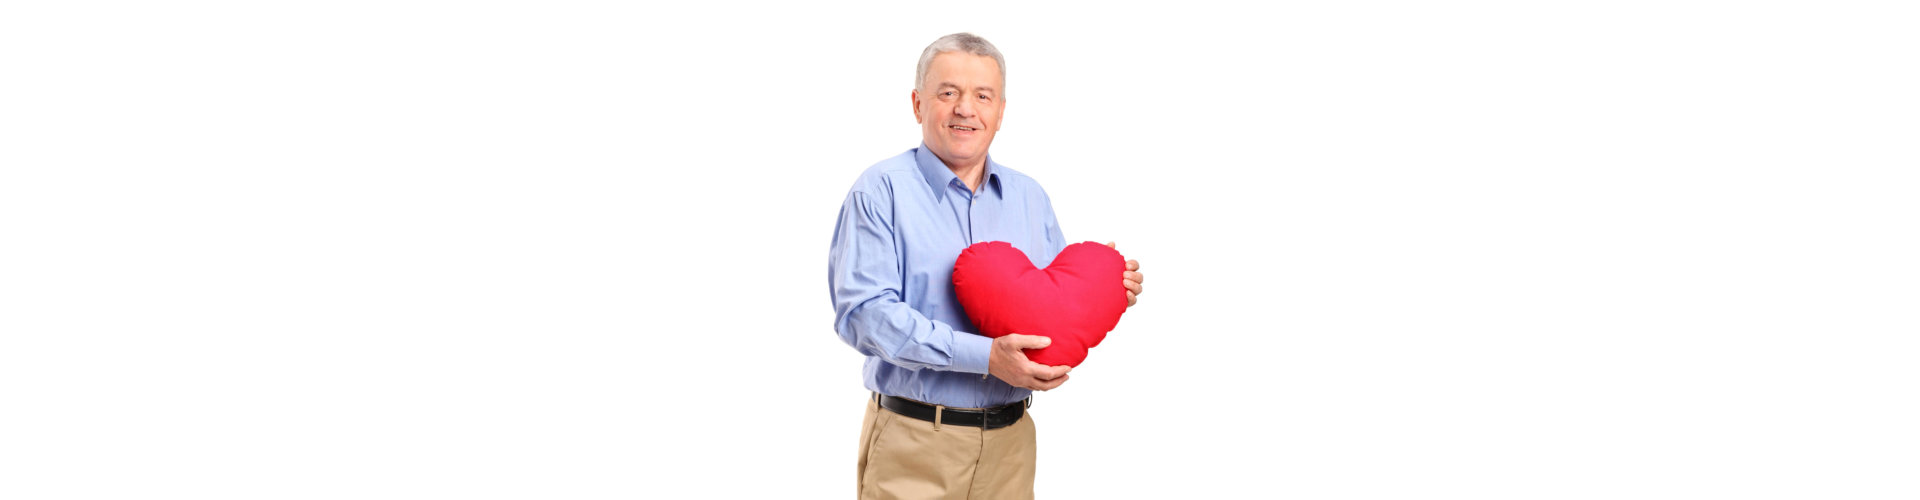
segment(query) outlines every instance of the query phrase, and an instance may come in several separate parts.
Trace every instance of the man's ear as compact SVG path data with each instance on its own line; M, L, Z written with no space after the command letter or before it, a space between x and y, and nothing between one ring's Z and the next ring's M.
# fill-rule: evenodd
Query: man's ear
M1001 129L1001 123L1004 119L1006 104L1004 95L1001 95L999 100L997 100L995 104L999 108L995 114L995 121L993 125L993 130L997 131Z
M923 123L921 114L920 99L916 88L916 90L911 91L911 100L913 108L913 112L917 123Z

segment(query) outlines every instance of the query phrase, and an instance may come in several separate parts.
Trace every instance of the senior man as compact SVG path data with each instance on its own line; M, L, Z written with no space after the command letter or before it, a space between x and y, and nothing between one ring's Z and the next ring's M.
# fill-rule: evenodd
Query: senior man
M1058 388L1068 380L1069 366L1045 366L1028 360L1023 350L1048 346L1047 337L1012 334L992 339L974 333L952 290L951 273L958 255L971 244L984 241L1007 241L1044 268L1067 245L1046 194L1035 180L989 159L988 148L1000 126L1005 104L1004 58L990 42L969 33L941 36L921 53L911 99L924 142L918 147L867 168L854 183L841 208L830 251L829 283L836 314L835 328L841 339L866 356L864 378L874 397L868 401L861 436L857 478L859 498L1032 498L1036 455L1035 429L1028 411L1031 391ZM1129 260L1120 279L1131 308L1142 289L1138 262Z

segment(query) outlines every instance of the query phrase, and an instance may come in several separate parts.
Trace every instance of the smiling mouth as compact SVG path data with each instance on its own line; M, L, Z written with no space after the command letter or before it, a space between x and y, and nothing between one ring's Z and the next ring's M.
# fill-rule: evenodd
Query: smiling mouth
M977 129L970 127L955 125L950 125L949 128L958 131L969 132L976 131Z

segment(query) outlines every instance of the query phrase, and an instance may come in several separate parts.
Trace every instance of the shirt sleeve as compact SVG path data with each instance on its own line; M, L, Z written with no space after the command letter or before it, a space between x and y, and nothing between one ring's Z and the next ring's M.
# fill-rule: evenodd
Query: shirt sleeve
M902 368L985 373L991 340L983 336L956 331L949 325L928 318L904 302L901 267L893 228L887 216L891 213L891 203L859 191L853 191L843 203L829 255L829 284L836 315L835 329L841 339L864 355L875 356Z

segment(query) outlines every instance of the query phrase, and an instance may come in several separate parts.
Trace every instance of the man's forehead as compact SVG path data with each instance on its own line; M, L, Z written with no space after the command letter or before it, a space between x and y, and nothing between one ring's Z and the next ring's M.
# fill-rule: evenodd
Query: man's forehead
M998 85L993 82L979 82L971 87L952 81L941 81L934 84L931 88L952 88L968 90L989 90L998 91Z

